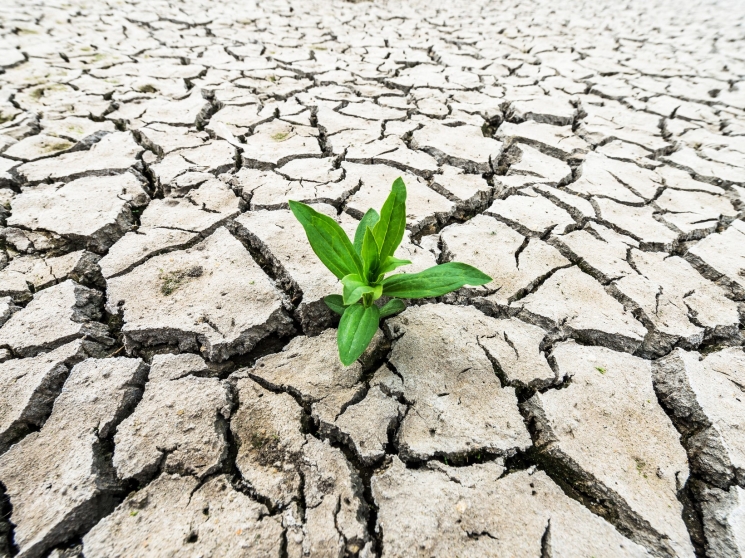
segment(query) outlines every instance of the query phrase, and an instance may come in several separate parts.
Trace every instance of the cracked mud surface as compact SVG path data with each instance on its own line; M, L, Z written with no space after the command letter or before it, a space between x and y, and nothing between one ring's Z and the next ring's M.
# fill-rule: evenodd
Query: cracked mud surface
M511 556L536 558L630 556L726 558L745 555L745 7L736 1L612 3L388 1L150 2L40 2L5 2L0 8L0 557L248 556L307 557ZM408 230L396 256L414 261L409 272L452 260L485 270L495 282L415 304L385 321L360 361L344 369L336 355L336 317L321 300L341 288L316 258L288 208L288 199L312 204L351 233L369 206L379 207L398 175L408 184Z

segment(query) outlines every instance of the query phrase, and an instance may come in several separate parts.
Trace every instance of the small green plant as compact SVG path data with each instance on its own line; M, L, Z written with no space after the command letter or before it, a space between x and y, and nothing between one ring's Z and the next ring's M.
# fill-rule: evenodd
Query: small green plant
M438 265L418 273L384 276L401 266L408 265L412 261L395 258L393 254L403 239L406 223L406 188L402 179L398 178L393 183L391 192L379 213L370 208L358 224L353 244L336 221L299 202L289 201L290 209L303 226L312 249L324 265L343 283L343 295L331 295L323 298L328 307L341 316L337 337L340 361L348 367L365 351L377 330L380 319L404 310L405 306L401 299L415 299L441 296L467 285L477 286L491 282L491 278L477 269L466 264L454 262ZM391 299L379 307L375 302L383 296Z

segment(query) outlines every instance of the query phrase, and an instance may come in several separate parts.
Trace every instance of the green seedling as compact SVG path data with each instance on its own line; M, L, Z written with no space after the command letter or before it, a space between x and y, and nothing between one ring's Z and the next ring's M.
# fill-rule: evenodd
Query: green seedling
M379 213L370 208L358 224L353 243L335 220L316 211L310 206L294 201L289 201L290 209L303 227L313 251L321 261L342 282L343 294L326 296L324 300L328 307L341 316L337 337L340 361L348 367L365 351L378 328L380 320L406 309L402 299L416 299L442 296L466 285L477 286L491 282L491 278L470 265L454 262L438 265L418 273L402 273L386 277L384 275L412 262L394 257L394 252L402 241L406 225L406 188L402 179L398 178L393 183L391 192ZM382 297L390 298L381 307L375 302Z

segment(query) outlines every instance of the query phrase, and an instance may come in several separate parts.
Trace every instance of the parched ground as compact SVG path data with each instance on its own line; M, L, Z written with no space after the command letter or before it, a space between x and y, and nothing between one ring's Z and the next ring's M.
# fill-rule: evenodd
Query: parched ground
M0 556L45 557L565 557L736 557L745 552L745 3L737 1L415 1L109 2L2 1L0 14ZM416 305L385 321L366 355L347 369L336 358L335 319L321 299L341 288L316 259L286 204L290 198L310 203L352 232L367 207L379 207L398 175L408 184L408 232L397 255L413 260L412 272L446 261L466 261L494 277L494 283Z

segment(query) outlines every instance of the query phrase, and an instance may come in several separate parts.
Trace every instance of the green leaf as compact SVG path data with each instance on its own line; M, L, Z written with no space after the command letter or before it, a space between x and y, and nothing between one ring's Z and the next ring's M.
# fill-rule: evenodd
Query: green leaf
M357 253L361 255L363 239L364 239L366 228L373 228L379 219L379 215L377 211L371 208L367 211L358 225L355 234L354 243L354 247Z
M383 282L383 294L386 296L402 298L423 298L440 296L458 289L465 285L479 286L490 282L491 278L477 269L467 264L453 262L435 266L416 274L399 274L386 278Z
M374 304L366 308L359 303L347 307L340 321L337 337L337 343L341 362L346 366L352 364L367 348L377 330L379 322L379 309Z
M406 196L406 188L402 178L399 177L393 182L392 189L381 210L380 217L373 230L378 245L380 250L380 260L385 261L388 256L392 256L396 249L402 241L406 224L406 210L405 206Z
M406 308L405 304L402 300L394 298L388 301L385 305L380 308L380 317L381 319L402 311Z
M345 307L343 303L343 297L340 295L330 295L323 298L326 305L333 311L341 316L345 312Z
M377 270L379 263L379 250L371 229L368 227L365 232L365 233L362 245L361 255L363 264L363 278L369 281L372 273L373 273Z
M302 225L306 233L309 242L314 252L325 266L339 279L349 274L362 273L363 269L361 260L343 229L331 218L316 211L307 205L290 200L289 206L295 216Z
M386 260L382 262L378 269L378 277L390 272L401 266L408 265L412 263L410 260L405 260L396 258L390 255Z
M361 298L363 294L375 292L374 291L373 287L369 286L366 280L361 277L357 274L351 274L342 278L343 288L343 304L346 306L356 303Z

